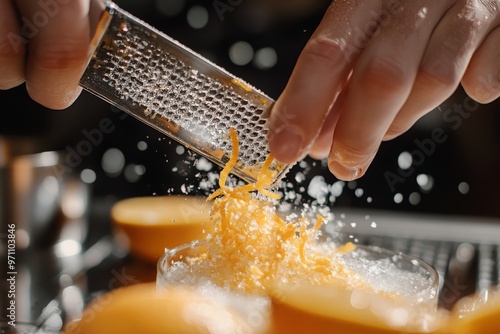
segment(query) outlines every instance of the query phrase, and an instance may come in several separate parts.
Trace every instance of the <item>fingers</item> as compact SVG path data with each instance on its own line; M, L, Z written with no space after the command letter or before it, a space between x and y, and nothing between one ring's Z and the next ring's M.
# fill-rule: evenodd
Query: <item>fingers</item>
M499 24L494 21L496 16L491 14L486 6L482 7L481 2L477 2L472 9L468 4L457 4L446 12L435 29L428 43L427 49L419 67L419 71L410 96L398 114L384 138L386 140L394 138L409 129L418 119L438 106L450 96L456 89L465 72L471 58L492 25ZM491 101L499 91L498 83L500 66L499 59L500 52L498 46L500 31L486 41L471 62L468 79L464 81L469 88L491 87L495 81L495 72L490 72L496 68L496 75L497 87L487 100ZM479 100L481 92L478 88L476 96ZM477 80L483 80L485 85L480 85Z
M487 37L475 53L462 80L462 85L469 96L481 103L489 103L500 97L500 49L498 46L500 43L500 27L496 27Z
M90 0L47 0L43 1L17 0L18 6L24 22L25 33L29 39L29 52L27 57L26 74L26 84L28 92L33 99L45 106L54 109L62 109L68 107L78 96L81 90L78 83L87 61L88 46L91 38L90 33L89 12Z
M376 9L377 4L371 1L364 4L366 11L354 11L352 6L348 3L335 1L327 12L318 28L301 53L287 86L272 110L269 131L269 146L271 151L278 160L287 163L295 162L304 156L318 135L327 114L331 106L344 84L362 45L356 44L355 38L365 38L363 32L357 35L345 29L346 24L355 26L360 22L367 22L370 18L370 11Z
M24 69L26 46L27 41L22 35L19 21L15 6L11 0L5 0L0 2L0 89L9 89L17 86L24 82L25 73Z
M431 1L421 1L417 2L406 2L404 7L390 17L388 22L385 26L381 26L377 35L372 38L362 54L358 59L348 86L349 91L340 113L341 114L335 129L329 160L329 170L339 178L346 180L352 180L360 177L364 174L374 157L385 134L399 111L404 104L410 93L417 74L417 69L426 48L428 40L447 5L446 1L435 3L432 11L426 11Z
M440 104L453 93L461 80L468 93L478 101L488 102L500 96L500 50L497 45L500 40L499 15L500 6L497 1L456 1L452 0L407 2L367 2L354 0L334 2L300 56L290 80L271 113L269 141L270 150L278 160L289 163L299 160L309 151L312 157L323 157L330 143L329 168L339 179L352 180L363 175L375 155L382 140L392 138L407 130L417 119Z
M435 108L452 94L458 85L475 50L492 24L491 19L496 15L484 15L484 11L477 7L472 11L470 7L456 5L441 21L433 34L426 53L422 61L412 93L407 102L400 112L386 135L384 139L391 139L402 133L412 126L420 117Z

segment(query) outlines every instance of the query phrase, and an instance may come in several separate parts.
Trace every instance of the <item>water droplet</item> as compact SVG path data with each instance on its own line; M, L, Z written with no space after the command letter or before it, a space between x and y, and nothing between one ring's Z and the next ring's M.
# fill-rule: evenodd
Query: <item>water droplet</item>
M420 193L416 192L412 192L414 193L411 193L408 200L409 200L410 204L414 205L418 205L419 204L421 200L421 196Z
M266 70L271 68L275 66L277 62L278 59L276 51L274 49L270 47L266 47L266 48L259 49L256 53L254 59L254 63L256 67L262 70Z
M187 16L187 21L190 26L195 29L200 29L206 26L209 20L209 13L207 9L205 7L196 5L198 6L196 6L191 7L188 11Z
M137 143L137 147L140 151L144 151L146 150L148 146L146 142L144 141L140 141Z
M181 145L178 145L176 148L176 153L179 155L181 155L185 153L185 147Z
M425 174L419 174L416 178L417 183L423 191L428 192L433 189L434 184L434 180L432 176Z
M412 165L413 164L413 160L412 156L409 152L405 151L398 156L398 165L400 169L405 170L409 169Z
M464 195L468 193L470 191L470 187L468 183L464 182L461 182L458 187L459 192Z
M397 205L398 204L402 203L403 199L403 195L400 193L398 193L394 195L394 201Z
M233 44L230 48L229 52L229 56L232 62L237 65L242 66L248 64L252 59L254 55L254 51L251 45L248 42L240 41Z
M81 179L84 183L91 184L95 182L97 177L95 171L94 171L90 169L85 169L81 171L80 176Z
M110 148L104 153L101 161L101 165L104 171L109 174L113 176L117 175L121 172L125 165L125 157L123 153L118 149L114 148Z

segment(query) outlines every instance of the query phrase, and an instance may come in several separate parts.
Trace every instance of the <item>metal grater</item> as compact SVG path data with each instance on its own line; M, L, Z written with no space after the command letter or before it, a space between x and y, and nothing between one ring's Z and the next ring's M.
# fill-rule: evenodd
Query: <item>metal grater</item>
M144 22L117 7L114 3L108 2L101 18L91 46L92 55L80 82L83 88L135 117L217 164L223 166L229 159L232 147L228 133L231 126L237 130L240 143L240 156L233 173L248 182L255 182L259 171L269 152L267 142L267 125L269 113L274 101L266 95ZM275 181L281 179L290 166L274 161L271 167L275 172Z

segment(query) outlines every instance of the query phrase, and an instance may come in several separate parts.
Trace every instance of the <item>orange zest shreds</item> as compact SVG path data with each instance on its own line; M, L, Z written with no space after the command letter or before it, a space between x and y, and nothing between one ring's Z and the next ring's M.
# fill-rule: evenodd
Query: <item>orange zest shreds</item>
M315 222L314 229L315 231L319 231L324 222L324 218L320 215L318 213L316 224Z
M340 253L347 253L355 249L357 247L351 242L349 242L341 246L337 247L337 251Z
M232 151L230 159L226 164L220 174L219 179L219 188L206 199L209 201L219 196L225 194L228 190L226 183L230 173L236 164L239 153L239 142L236 131L233 127L229 129L232 143Z
M305 263L307 262L305 251L306 244L308 240L308 237L306 233L306 226L304 225L303 224L300 228L300 240L299 247L298 249L301 261Z
M230 128L230 135L232 143L232 153L230 159L222 171L220 175L219 185L222 190L226 189L226 184L229 174L236 164L239 153L239 141L238 139L236 130L234 128Z
M261 194L272 199L280 200L281 196L266 189L271 186L275 172L269 169L274 159L271 154L267 157L258 175L256 182L232 189L228 188L226 184L230 173L234 167L237 161L239 153L239 142L237 132L234 128L230 128L230 135L232 143L232 151L230 159L220 173L219 184L220 188L210 195L207 199L209 201L219 196L228 194L229 193L245 193L257 190Z
M270 169L272 162L274 158L272 154L270 154L266 159L260 172L259 172L256 184L256 188L259 192L268 197L277 200L281 198L281 195L272 192L266 189L272 184L275 172Z
M269 190L274 175L270 168L274 158L269 154L258 175L256 182L233 188L227 186L228 177L237 160L239 143L236 130L231 129L230 134L233 148L231 158L221 172L219 182L220 188L211 194L207 200L213 200L211 217L215 230L208 240L207 248L203 261L193 262L198 267L197 274L204 273L216 285L245 293L270 294L280 281L288 284L298 284L305 281L314 284L332 284L339 287L370 289L369 285L359 276L343 265L338 256L355 249L354 245L350 243L338 248L330 244L317 242L316 238L325 219L319 214L315 222L310 222L305 216L289 223L278 216L273 200L278 199L279 195ZM267 199L253 195L254 191L266 196Z

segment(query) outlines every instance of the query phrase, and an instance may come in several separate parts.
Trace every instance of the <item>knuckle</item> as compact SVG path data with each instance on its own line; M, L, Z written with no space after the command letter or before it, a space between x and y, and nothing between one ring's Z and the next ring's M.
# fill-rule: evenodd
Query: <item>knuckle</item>
M17 86L24 82L24 53L21 53L12 48L10 45L2 44L0 46L0 90L6 90Z
M477 0L478 5L480 10L481 10L489 17L495 17L497 16L499 11L500 11L500 3L496 0Z
M11 59L16 58L23 57L24 53L24 45L17 46L12 43L7 39L0 39L0 59L4 60L5 59Z
M361 74L360 82L360 86L366 94L381 97L388 97L400 93L406 86L408 82L407 72L405 71L403 66L396 61L388 58L384 59L379 58L371 61L366 67Z
M346 52L346 42L340 39L335 39L324 36L318 36L312 38L307 44L303 51L304 56L312 58L312 60L318 60L326 63L332 66L337 66L342 63L348 62L348 55Z
M66 43L62 43L55 45L49 45L41 47L36 51L35 58L38 67L45 70L52 70L67 69L77 67L81 67L86 61L88 50L85 44L80 45L73 42Z
M444 62L440 60L436 60L429 64L422 64L418 71L417 78L418 81L428 87L432 87L435 92L446 93L452 92L458 84L460 80L460 76L457 72L456 67L448 62Z

